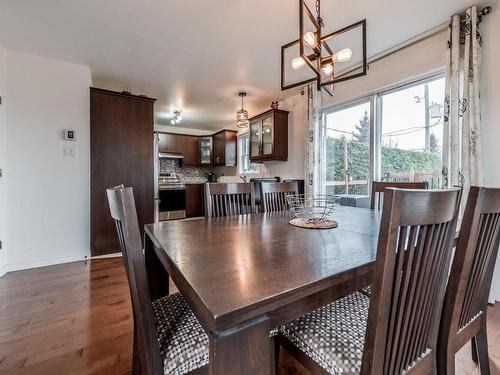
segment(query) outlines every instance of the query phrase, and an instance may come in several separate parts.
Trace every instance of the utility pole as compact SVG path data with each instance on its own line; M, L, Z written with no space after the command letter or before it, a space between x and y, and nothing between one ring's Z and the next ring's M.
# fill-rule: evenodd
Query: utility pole
M425 150L426 152L430 152L430 113L429 92L429 86L427 82L424 86L424 93L425 115Z

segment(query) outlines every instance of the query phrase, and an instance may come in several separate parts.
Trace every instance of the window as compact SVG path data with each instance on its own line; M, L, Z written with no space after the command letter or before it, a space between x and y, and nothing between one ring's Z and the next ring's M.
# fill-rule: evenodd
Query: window
M443 134L443 108L445 81L441 75L436 78L424 80L370 96L371 97L325 111L324 122L326 129L326 194L345 194L368 195L371 180L392 181L427 181L430 188L441 188L441 161ZM371 118L372 113L377 115Z
M444 78L431 81L396 90L380 96L381 115L381 145L382 149L381 172L381 179L387 181L427 181L430 188L440 188L443 132L443 106L445 85Z
M370 167L370 101L366 101L357 104L328 113L327 113L325 122L326 126L326 190L327 194L367 194L367 190Z
M239 142L238 140L239 148L239 173L241 174L256 173L260 173L260 164L252 163L251 164L249 156L250 142L249 136L250 135L246 134L239 137Z

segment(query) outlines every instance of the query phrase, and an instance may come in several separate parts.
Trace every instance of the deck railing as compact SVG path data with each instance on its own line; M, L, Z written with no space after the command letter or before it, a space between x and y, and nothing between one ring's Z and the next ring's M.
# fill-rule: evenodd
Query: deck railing
M402 182L428 182L428 189L439 189L442 187L441 182L441 171L437 171L430 173L406 172L390 173L386 173L381 181ZM334 181L326 181L326 194L342 195L346 194L365 195L369 195L369 180L352 180L344 179L346 180Z

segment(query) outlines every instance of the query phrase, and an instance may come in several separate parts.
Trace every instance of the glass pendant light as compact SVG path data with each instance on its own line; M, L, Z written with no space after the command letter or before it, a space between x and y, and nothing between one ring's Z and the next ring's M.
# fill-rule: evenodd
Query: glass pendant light
M248 111L244 109L243 104L243 99L246 95L246 93L244 92L240 92L239 95L241 98L241 109L237 111L236 118L237 116L237 127L241 129L246 128L248 127L249 123L249 118Z

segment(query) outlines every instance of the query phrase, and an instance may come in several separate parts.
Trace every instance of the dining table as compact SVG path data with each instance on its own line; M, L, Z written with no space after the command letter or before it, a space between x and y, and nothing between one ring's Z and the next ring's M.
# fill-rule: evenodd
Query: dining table
M335 229L307 229L294 226L288 223L295 216L290 211L263 213L193 220L161 222L145 225L145 259L149 284L153 300L169 294L169 276L199 321L209 338L209 374L269 374L274 372L275 345L269 331L277 327L371 284L381 215L377 210L339 206L332 215L338 225Z

